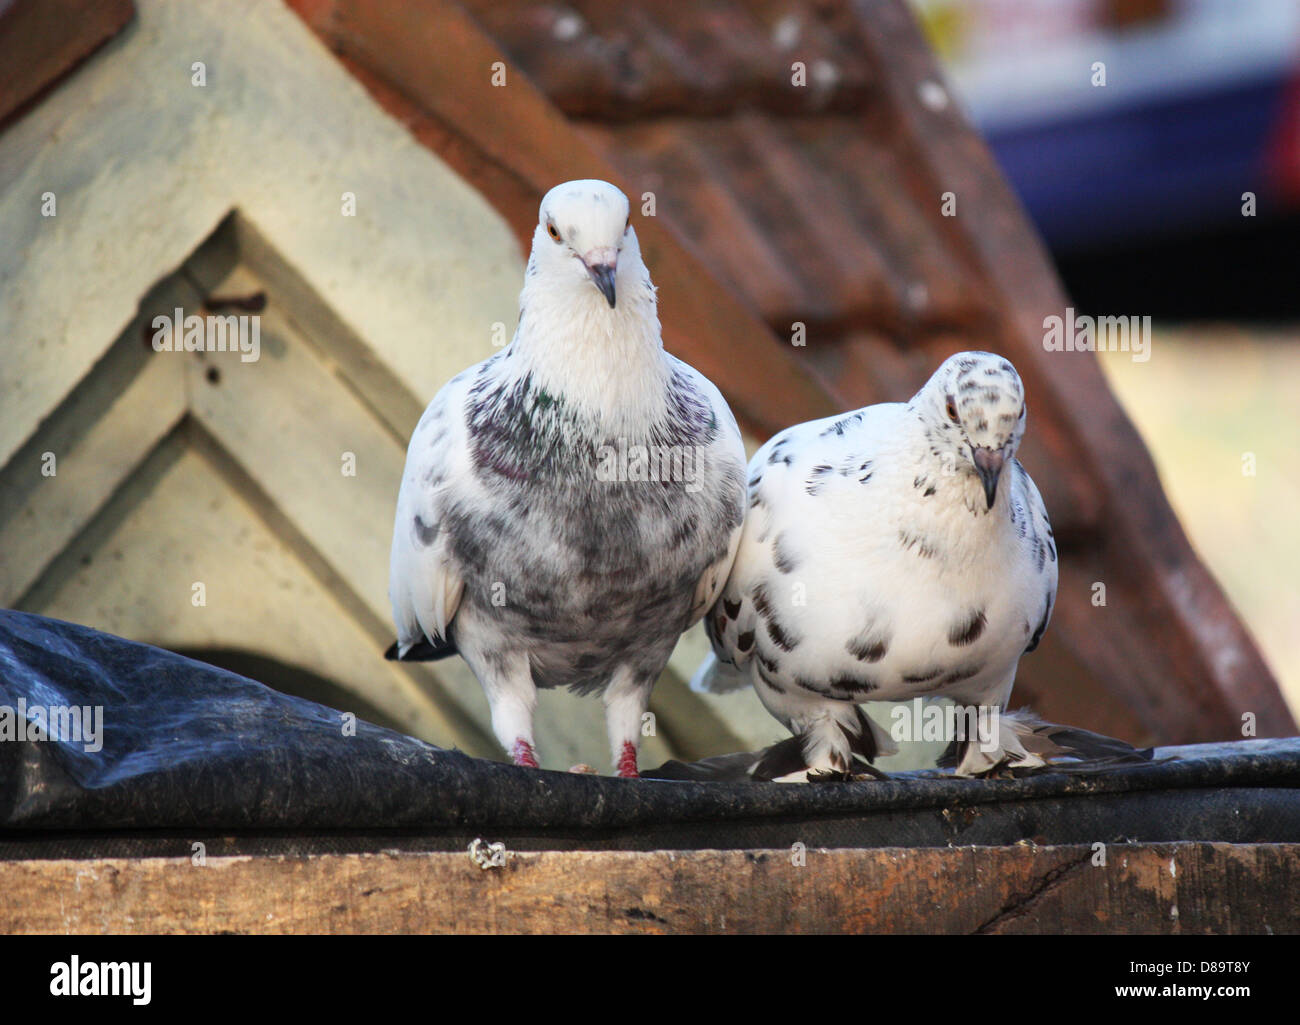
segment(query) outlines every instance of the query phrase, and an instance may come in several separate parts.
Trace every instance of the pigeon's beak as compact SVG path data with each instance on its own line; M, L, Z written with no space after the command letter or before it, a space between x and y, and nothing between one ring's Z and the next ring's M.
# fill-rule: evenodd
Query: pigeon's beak
M973 449L973 461L977 472L982 482L987 502L987 508L991 509L995 501L998 483L1004 462L1002 454L987 448L982 447Z
M616 305L615 285L618 253L614 248L603 248L591 251L584 257L583 261L593 282L607 300L611 309Z

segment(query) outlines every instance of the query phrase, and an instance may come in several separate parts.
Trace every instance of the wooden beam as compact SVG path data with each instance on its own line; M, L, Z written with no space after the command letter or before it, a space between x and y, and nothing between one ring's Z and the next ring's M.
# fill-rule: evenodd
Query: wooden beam
M590 851L510 853L501 868L480 869L465 853L369 853L207 858L201 867L187 857L0 861L0 932L7 933L909 933L1093 933L1226 934L1300 931L1300 844L1108 844L1103 865L1093 846L842 849L699 851Z

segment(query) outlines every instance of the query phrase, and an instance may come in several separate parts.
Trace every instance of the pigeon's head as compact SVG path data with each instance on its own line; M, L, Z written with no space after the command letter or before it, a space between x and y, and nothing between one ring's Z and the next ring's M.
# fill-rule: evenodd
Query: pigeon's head
M1016 454L1026 424L1026 407L1022 383L1013 365L1005 358L989 352L963 352L954 355L944 362L912 401L932 427L931 438L945 460L952 459L957 467L979 477L989 509L994 505L1001 472Z
M640 264L639 250L630 221L629 201L621 190L604 181L588 179L566 182L551 189L542 200L530 258L529 273L543 274L553 286L565 283L598 289L612 309L616 304L620 260L625 250L636 253L635 263Z

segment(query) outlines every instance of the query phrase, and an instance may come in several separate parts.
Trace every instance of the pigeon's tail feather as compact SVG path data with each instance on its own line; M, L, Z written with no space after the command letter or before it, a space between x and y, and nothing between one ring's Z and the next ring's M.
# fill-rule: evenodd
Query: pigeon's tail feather
M756 752L743 752L714 756L688 763L672 759L656 769L641 772L644 778L686 781L719 782L772 781L801 772L809 768L809 761L804 752L805 735L796 735Z
M752 779L760 781L771 781L808 768L808 761L804 751L804 736L795 736L774 744L760 752L758 760L748 771Z
M392 661L420 662L441 660L459 654L454 642L448 639L438 639L432 642L422 636L417 642L409 646L404 652L400 650L400 642L395 642L385 651L385 659Z
M1005 765L1012 768L1070 773L1085 773L1103 771L1114 767L1151 761L1154 754L1152 748L1138 749L1121 740L1079 728L1051 723L1024 709L1000 714L1002 758L987 766L987 771L993 771ZM973 740L951 742L937 762L940 767L959 767L967 762Z
M642 774L646 778L719 782L756 781L769 782L807 771L809 780L816 772L847 780L862 771L880 778L889 778L869 766L877 757L897 753L897 749L885 731L857 706L839 706L804 731L756 752L745 752L716 756L689 763L674 760Z
M676 760L669 760L657 768L641 771L642 778L683 781L718 782L741 782L768 778L757 775L757 768L769 749L757 752L742 752L713 756L687 763Z
M897 754L897 748L881 727L856 705L836 706L830 713L796 736L767 748L752 774L754 779L776 779L804 769L826 771L837 774L850 774L865 761L870 766L879 756Z
M1113 764L1152 761L1153 753L1152 748L1138 749L1121 740L1079 728L1049 723L1026 709L1002 714L1003 721L1008 722L1026 751L1045 759L1056 758L1078 759L1079 764L1067 767L1076 770L1086 767L1103 767Z
M828 769L837 773L848 772L855 756L870 764L883 754L898 754L898 749L885 731L881 729L871 717L856 705L837 707L829 719L825 719L806 734L805 748L811 769Z
M690 688L696 692L719 693L729 693L751 685L746 673L731 664L719 660L714 653L709 653L699 667L690 682Z
M882 755L896 754L898 750L887 733L869 716L859 706L852 706L852 719L847 721L837 717L838 724L849 751L854 755L870 763Z

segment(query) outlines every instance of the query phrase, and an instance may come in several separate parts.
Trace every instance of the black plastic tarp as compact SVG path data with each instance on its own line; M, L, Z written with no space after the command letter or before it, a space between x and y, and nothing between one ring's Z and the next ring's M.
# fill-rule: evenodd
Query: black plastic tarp
M361 721L345 736L340 713L203 663L74 624L12 611L0 611L0 857L122 836L324 837L334 849L372 844L445 848L476 836L507 840L519 848L722 848L787 846L792 839L823 846L998 844L1030 839L1040 843L1194 840L1300 842L1300 740L1262 740L1157 751L1155 762L1082 777L1051 772L1010 780L967 780L920 774L894 780L827 784L715 783L620 779L516 768L437 747ZM57 719L74 708L90 710L80 737L69 737L74 721ZM60 739L30 735L52 709ZM93 737L95 709L101 709L102 726Z

